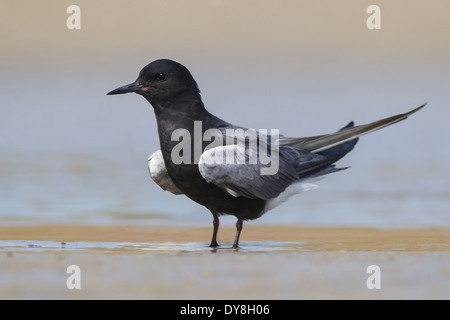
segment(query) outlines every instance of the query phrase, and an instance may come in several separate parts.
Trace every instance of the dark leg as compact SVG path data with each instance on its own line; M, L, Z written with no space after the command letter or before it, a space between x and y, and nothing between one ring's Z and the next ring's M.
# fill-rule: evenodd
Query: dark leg
M217 234L219 226L219 217L213 212L212 211L213 217L213 234L211 242L209 246L209 247L214 248L218 247L219 246L217 242Z
M242 219L238 219L237 223L236 224L236 233L235 240L233 244L233 249L237 249L239 248L238 244L240 235L242 229L243 223Z

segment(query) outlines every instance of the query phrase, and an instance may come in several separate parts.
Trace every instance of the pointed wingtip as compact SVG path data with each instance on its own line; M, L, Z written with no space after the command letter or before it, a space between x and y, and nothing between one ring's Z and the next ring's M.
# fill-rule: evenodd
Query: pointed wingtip
M418 107L405 114L407 116L408 116L418 111L423 108L427 105L427 102Z

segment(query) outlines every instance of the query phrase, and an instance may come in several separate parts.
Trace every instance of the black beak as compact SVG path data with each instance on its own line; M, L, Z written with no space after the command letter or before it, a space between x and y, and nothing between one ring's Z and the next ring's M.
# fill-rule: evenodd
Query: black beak
M133 83L123 86L111 91L112 92L107 93L107 95L112 95L128 93L132 92L136 92L142 89L144 89L148 88L148 87L141 84L136 84L138 83L134 82Z

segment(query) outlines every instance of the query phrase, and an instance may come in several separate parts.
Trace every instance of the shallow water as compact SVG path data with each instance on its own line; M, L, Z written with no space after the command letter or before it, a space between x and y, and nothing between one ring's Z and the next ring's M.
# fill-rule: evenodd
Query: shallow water
M228 250L212 253L205 251L180 251L176 254L147 251L143 254L99 254L99 252L71 251L24 253L0 252L0 297L4 299L210 299L449 299L448 282L450 272L448 252L352 252L348 253L334 252L250 252L243 254ZM381 290L369 290L366 283L369 276L366 269L372 265L378 265L381 270ZM81 289L71 291L67 286L67 280L72 275L66 271L73 264L81 269L80 279Z
M70 243L50 241L18 240L0 240L0 252L34 253L39 252L61 252L82 251L92 253L98 252L124 254L142 252L178 253L185 252L191 252L195 253L236 251L243 252L271 252L276 251L280 252L289 251L312 251L307 247L314 244L298 242L280 242L262 241L246 242L242 244L238 250L232 248L231 244L223 244L217 248L209 248L207 243L191 242L186 242L174 243L170 242L164 243L141 243L119 242L70 242Z
M209 211L183 196L175 196L162 190L150 179L146 166L146 155L133 153L118 157L107 152L34 152L31 158L29 152L8 150L0 156L0 225L47 225L51 224L86 225L192 225L210 226L211 220ZM356 156L350 160L356 165L343 172L332 174L318 183L320 188L291 198L286 202L252 223L318 226L349 226L391 228L418 227L450 227L450 195L449 180L444 178L450 169L439 161L432 167L423 167L421 163L387 163L380 161L362 162ZM235 217L222 217L223 225L234 225Z

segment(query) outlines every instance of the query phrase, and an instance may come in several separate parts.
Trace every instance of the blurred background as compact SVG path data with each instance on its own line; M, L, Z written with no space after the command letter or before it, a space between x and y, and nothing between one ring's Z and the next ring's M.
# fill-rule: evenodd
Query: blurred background
M426 102L427 107L403 122L361 138L354 151L338 163L351 168L320 181L320 189L293 198L254 223L323 226L362 226L384 228L450 226L450 130L449 126L450 70L450 2L446 0L425 2L416 0L280 1L195 0L187 1L48 0L44 1L2 0L0 14L0 221L1 225L84 224L211 225L211 216L207 210L186 198L163 192L149 177L145 159L159 147L154 115L150 105L139 95L106 96L107 92L135 80L141 68L158 58L169 58L184 64L198 81L207 110L229 122L257 129L278 129L286 136L309 136L333 132L352 120L359 124L406 112ZM376 3L381 9L381 30L368 30L366 7ZM66 8L72 4L81 7L81 30L68 30ZM235 217L225 217L222 223L234 225Z

